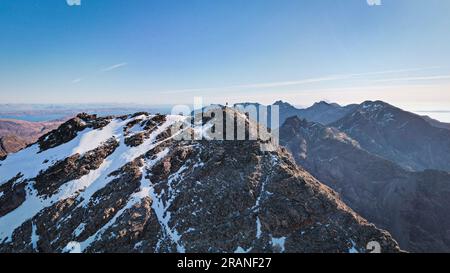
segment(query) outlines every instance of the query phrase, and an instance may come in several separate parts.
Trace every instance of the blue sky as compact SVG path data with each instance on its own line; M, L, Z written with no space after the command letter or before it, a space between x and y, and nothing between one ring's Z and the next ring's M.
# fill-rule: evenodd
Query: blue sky
M450 0L382 0L382 6L369 6L365 0L214 0L81 0L81 6L68 6L65 0L0 0L0 101L10 103L109 103L114 102L155 104L192 103L194 96L202 96L205 102L218 102L257 101L269 103L279 99L287 100L297 105L307 105L322 99L343 103L360 102L366 99L382 99L407 108L450 111Z

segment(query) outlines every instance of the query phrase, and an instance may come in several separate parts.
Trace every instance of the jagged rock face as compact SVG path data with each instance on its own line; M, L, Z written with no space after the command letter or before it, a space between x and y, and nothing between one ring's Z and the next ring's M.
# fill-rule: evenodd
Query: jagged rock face
M407 169L421 171L427 169L434 169L450 171L450 131L446 129L434 127L422 117L405 111L380 101L368 101L363 103L353 112L341 119L330 125L346 133L351 137L359 142L362 147L370 152L390 160L398 164Z
M293 117L287 120L280 130L280 143L290 151L298 164L302 166L319 180L340 193L345 203L365 218L390 232L403 249L415 252L450 252L450 222L447 216L450 206L448 195L450 191L450 173L433 170L421 172L408 171L390 161L369 153L359 147L359 143L334 128L330 128Z
M259 141L175 140L171 125L183 122L182 130L195 132L202 129L192 127L186 118L179 116L164 116L141 113L133 116L99 118L82 115L65 123L57 130L41 138L39 142L0 162L0 252L243 252L364 252L369 241L379 242L382 252L399 252L398 245L387 232L378 229L348 208L331 189L320 183L308 173L296 166L288 153L281 149L268 152L261 151ZM140 135L137 141L126 141L138 134Z

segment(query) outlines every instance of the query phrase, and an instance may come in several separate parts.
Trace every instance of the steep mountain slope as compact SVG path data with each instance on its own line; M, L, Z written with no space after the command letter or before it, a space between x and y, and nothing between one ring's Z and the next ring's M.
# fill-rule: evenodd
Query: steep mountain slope
M450 131L432 126L421 117L417 115L407 112L386 103L379 101L366 101L359 106L355 111L336 122L331 125L348 134L349 136L358 141L363 148L372 153L393 161L410 170L438 169L443 170L450 171Z
M18 151L26 146L26 145L34 142L41 136L52 130L56 129L63 121L35 122L30 122L18 120L8 119L0 119L0 158L4 157L9 153L13 153Z
M450 252L450 222L448 215L450 208L450 174L446 172L430 170L422 172L414 172L408 171L390 161L369 153L359 147L359 143L336 129L327 127L317 123L311 123L292 116L280 129L280 142L291 151L297 163L302 166L318 179L340 193L345 203L368 220L389 231L398 242L403 249L415 252Z
M378 241L383 252L399 252L398 246L388 233L380 230L356 214L344 204L332 190L295 165L289 154L280 149L269 152L260 151L261 141L229 141L209 140L208 130L215 128L214 118L205 119L206 126L193 128L185 117L153 115L141 113L130 116L97 118L89 115L80 115L62 125L56 130L40 138L37 143L0 161L0 252L203 252L347 252L366 251L367 242ZM176 135L205 133L205 140L175 140Z
M441 122L428 116L420 116L431 125L438 128L441 128L450 130L450 123Z

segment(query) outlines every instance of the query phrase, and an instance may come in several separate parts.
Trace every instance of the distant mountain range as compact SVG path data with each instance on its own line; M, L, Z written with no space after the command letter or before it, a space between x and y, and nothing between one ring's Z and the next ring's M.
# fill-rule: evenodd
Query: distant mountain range
M353 104L346 106L340 106L334 103L319 102L308 108L299 109L286 102L278 101L273 104L279 106L280 126L290 117L294 116L324 125L337 128L358 142L363 149L392 161L409 170L419 170L434 169L450 171L450 132L446 124L427 117L421 116L405 111L381 101L366 101L359 105ZM243 106L253 105L258 108L263 105L256 103L242 103Z
M324 124L328 124L337 120L343 117L354 109L358 105L349 105L343 107L335 103L328 103L323 101L316 103L311 106L307 108L301 109L297 108L290 104L286 102L280 101L276 101L273 105L277 105L279 108L279 116L280 120L279 122L280 126L290 117L295 116L306 119L310 121L318 122ZM268 113L270 114L271 109L271 105L264 105L257 103L246 102L244 103L238 103L233 106L239 105L244 107L249 106L255 106L258 110L260 106L268 106Z
M293 116L297 116L308 120L324 124L328 124L333 122L342 118L354 110L358 106L355 104L345 106L341 106L335 103L328 103L323 101L316 103L309 107L304 109L298 109L286 102L278 101L273 104L278 105L280 110L280 124L283 124L286 119Z
M351 104L344 106L338 105L340 104L322 101L315 103L311 106L306 108L298 108L287 102L285 102L280 100L273 103L272 105L276 105L279 107L280 121L280 126L285 122L287 118L294 116L314 122L320 123L324 125L328 125L339 120L355 110L361 105L357 104ZM431 125L438 128L450 129L450 123L441 122L428 116L419 116L424 120ZM233 104L234 106L239 105L245 106L252 105L257 108L260 106L267 106L270 113L270 105L264 105L259 103L247 102ZM411 115L415 114L410 113Z
M381 101L368 101L358 104L343 106L334 103L320 102L306 109L299 109L286 102L278 101L273 104L279 106L280 122L280 144L286 147L293 155L297 163L318 179L340 193L347 204L369 220L391 232L402 248L416 252L450 252L450 224L447 220L446 214L450 209L448 198L450 190L450 131L447 124L422 116L407 112ZM262 106L256 103L244 103L243 105Z
M360 143L361 147L372 153L383 157L393 161L408 169L413 170L438 169L450 171L450 130L436 127L432 125L429 121L418 115L407 112L386 103L379 101L368 101L361 104L349 114L342 118L330 124L330 126L335 127L344 132Z

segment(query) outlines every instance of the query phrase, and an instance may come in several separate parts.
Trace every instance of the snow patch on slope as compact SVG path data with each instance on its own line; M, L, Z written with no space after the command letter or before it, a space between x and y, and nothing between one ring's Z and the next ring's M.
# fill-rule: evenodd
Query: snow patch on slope
M353 247L349 248L348 253L359 253L359 252L356 247L356 244L351 238L350 241L352 245L352 246Z
M77 237L84 231L86 225L84 224L86 223L82 223L74 230L73 235Z
M169 149L166 149L161 152L157 154L156 158L147 163L144 167L141 168L141 180L140 187L139 191L133 194L129 199L126 205L116 213L112 219L111 219L103 226L92 235L83 242L71 242L65 247L70 253L71 246L75 245L77 246L76 250L82 252L88 248L92 243L101 238L103 234L107 231L109 227L113 226L122 215L126 211L131 208L136 204L140 202L144 198L150 196L150 191L151 187L145 174L145 168L150 168L159 161L167 155Z
M249 253L252 249L252 247L248 248L250 249L245 249L239 246L238 246L234 252L235 253L242 253L240 254Z
M261 236L261 223L259 217L260 216L257 216L256 223L256 236L258 240Z
M158 245L159 247L162 239L167 238L177 246L177 252L181 253L185 253L185 249L180 242L181 236L178 232L175 227L171 228L169 224L171 219L171 213L169 209L172 203L176 196L176 192L173 191L172 184L173 182L181 178L181 173L187 169L184 165L174 174L169 177L167 184L168 192L167 191L168 200L164 203L163 196L165 195L165 191L163 189L159 195L155 191L153 186L150 191L150 195L153 201L152 203L152 207L162 228L164 233L164 237L160 238Z
M113 136L116 136L121 133L121 130L123 126L124 122L116 119L113 119L109 124L102 128L95 130L93 130L81 135L79 145L72 150L71 154L77 154L77 153L81 155L98 147L109 139Z
M31 240L32 247L35 251L37 248L37 243L39 240L39 235L37 233L37 228L35 223L32 223L32 227Z
M285 243L286 237L280 237L278 238L272 237L271 242L273 247L279 246L278 247L280 248L281 252L284 252L285 250Z

